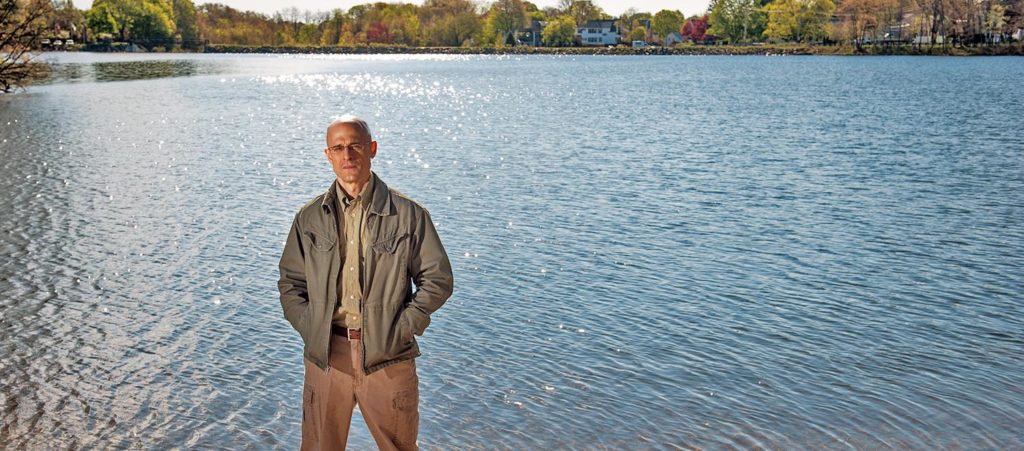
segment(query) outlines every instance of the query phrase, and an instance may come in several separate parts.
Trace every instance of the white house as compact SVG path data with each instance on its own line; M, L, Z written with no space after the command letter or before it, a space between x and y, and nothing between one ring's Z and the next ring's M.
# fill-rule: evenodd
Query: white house
M594 46L617 45L619 42L620 34L618 28L615 24L616 20L589 20L583 27L577 28L576 35L581 45L586 46Z

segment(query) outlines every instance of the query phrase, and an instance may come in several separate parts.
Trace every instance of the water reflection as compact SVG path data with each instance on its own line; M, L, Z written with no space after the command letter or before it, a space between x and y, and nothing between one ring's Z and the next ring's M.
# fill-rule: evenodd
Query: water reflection
M108 82L142 80L215 74L223 72L223 67L211 61L185 59L175 60L114 61L87 63L51 63L51 76L46 80L45 84L54 84L74 82Z

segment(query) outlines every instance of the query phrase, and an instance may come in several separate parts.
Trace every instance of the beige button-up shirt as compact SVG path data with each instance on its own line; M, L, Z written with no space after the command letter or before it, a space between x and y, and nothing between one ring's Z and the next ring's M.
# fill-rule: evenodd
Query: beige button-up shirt
M351 200L339 183L335 184L339 206L339 225L342 244L338 248L342 255L342 270L339 279L339 302L335 309L331 322L338 326L357 329L361 328L362 320L360 307L362 300L362 274L364 251L367 241L366 219L374 184L371 176L370 182L366 184L361 193Z

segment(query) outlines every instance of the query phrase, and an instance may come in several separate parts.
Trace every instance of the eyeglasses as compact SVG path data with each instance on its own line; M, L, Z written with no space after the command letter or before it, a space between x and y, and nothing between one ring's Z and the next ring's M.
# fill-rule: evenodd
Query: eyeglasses
M366 142L361 142L351 143L347 145L340 145L331 146L326 148L329 152L337 154L341 152L346 149L352 152L357 153L361 153L365 150L367 145L371 144L374 141L370 141Z

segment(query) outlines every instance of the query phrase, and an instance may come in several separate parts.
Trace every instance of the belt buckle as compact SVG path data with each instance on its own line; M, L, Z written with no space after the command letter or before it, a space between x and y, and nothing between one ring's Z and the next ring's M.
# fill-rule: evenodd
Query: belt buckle
M360 339L359 329L346 328L346 338L351 341L354 340ZM352 332L354 331L355 333Z

